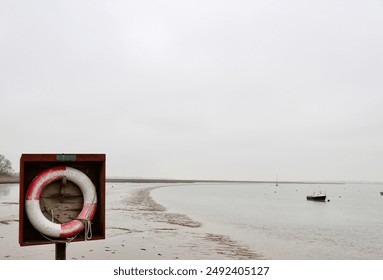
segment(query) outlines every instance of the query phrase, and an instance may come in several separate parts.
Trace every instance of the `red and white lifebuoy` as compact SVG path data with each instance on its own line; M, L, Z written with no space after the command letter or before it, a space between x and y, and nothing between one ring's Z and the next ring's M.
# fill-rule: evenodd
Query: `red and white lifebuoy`
M50 237L64 238L74 236L84 230L84 221L91 221L95 214L97 206L97 198L95 186L89 178L82 172L74 168L63 166L59 167L54 167L43 171L34 178L28 188L26 194L25 209L29 220L36 229L43 234ZM45 187L54 182L63 178L64 177L77 185L82 192L84 201L82 209L77 218L69 222L62 224L53 223L46 218L42 212L40 206L40 197Z

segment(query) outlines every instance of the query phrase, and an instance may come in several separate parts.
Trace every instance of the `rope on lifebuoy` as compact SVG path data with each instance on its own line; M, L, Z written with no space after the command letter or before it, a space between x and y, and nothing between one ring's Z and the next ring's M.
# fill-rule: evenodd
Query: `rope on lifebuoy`
M45 170L39 174L33 179L26 192L25 209L29 220L34 227L44 236L51 240L50 238L68 238L68 240L72 240L81 232L85 229L85 240L92 239L91 222L96 212L97 204L97 196L95 187L89 177L82 172L72 167L61 166L59 167L55 167ZM84 201L82 210L76 218L69 222L61 224L54 223L46 218L42 212L40 206L40 197L45 187L64 177L76 184L80 189L83 195Z

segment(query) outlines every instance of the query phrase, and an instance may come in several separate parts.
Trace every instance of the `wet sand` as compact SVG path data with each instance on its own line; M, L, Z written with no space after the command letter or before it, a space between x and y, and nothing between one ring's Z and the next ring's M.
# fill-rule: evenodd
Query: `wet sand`
M206 232L203 225L198 221L193 220L184 215L170 212L163 206L155 202L150 195L151 190L164 186L169 186L169 184L149 183L140 184L136 183L124 184L107 184L106 231L106 239L83 242L76 242L67 244L66 259L83 259L92 260L103 259L140 260L153 260L158 259L171 260L175 259L186 260L213 260L226 259L231 260L254 259L261 259L262 257L239 242L231 239L223 233L219 234ZM8 201L0 201L0 259L39 259L46 260L55 259L54 245L44 245L20 247L18 243L18 196ZM18 184L11 187L18 188Z

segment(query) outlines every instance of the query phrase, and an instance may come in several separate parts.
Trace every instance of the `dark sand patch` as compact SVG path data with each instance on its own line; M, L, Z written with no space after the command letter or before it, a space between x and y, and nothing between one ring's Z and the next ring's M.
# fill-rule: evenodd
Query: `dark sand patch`
M206 240L218 243L220 245L216 252L219 254L227 255L232 257L234 259L239 256L243 259L259 259L262 257L251 250L246 246L240 245L238 242L234 241L227 236L223 235L211 234L209 233L205 235Z
M19 222L19 220L1 220L0 223L1 224L7 225L11 223Z

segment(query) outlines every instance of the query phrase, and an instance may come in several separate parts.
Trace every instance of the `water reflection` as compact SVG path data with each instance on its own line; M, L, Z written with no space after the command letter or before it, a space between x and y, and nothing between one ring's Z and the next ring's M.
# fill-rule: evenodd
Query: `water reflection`
M10 184L0 184L0 197L9 196L11 188L12 185Z

